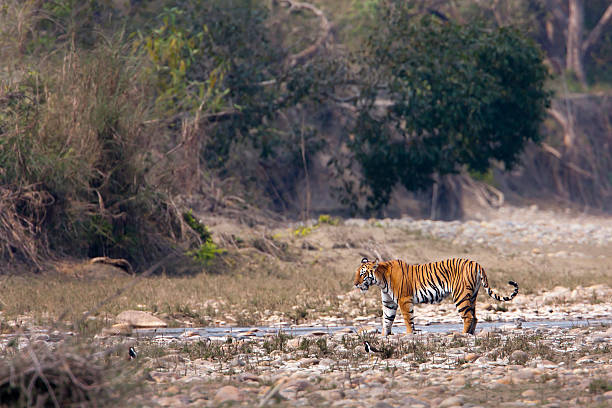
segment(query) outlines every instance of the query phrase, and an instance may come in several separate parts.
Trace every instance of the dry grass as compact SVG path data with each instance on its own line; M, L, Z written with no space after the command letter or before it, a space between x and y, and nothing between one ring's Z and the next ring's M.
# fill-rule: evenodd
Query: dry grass
M114 406L126 397L127 391L134 391L139 379L133 370L122 363L122 359L112 355L115 350L110 348L104 352L97 352L90 346L63 344L52 349L42 345L30 345L8 357L0 367L0 400L3 406L37 407L42 406L56 407L71 406Z
M298 306L308 309L325 310L337 306L336 294L347 292L350 283L343 279L341 271L329 271L322 265L287 264L262 255L254 254L245 259L229 274L202 273L194 276L171 277L164 275L140 279L134 287L100 309L96 314L99 319L112 318L122 310L140 308L183 321L192 321L199 324L210 324L215 317L225 321L231 314L244 325L252 324L263 317L266 311L278 311L288 316L296 313L293 307ZM78 320L84 312L89 311L111 294L132 283L134 278L127 276L93 281L58 275L47 276L43 279L38 275L23 275L19 276L4 276L0 282L5 317L28 316L38 323L49 323L68 310L65 320L69 323ZM303 270L309 270L306 276L299 277ZM218 301L211 305L210 300Z
M292 256L281 260L255 247L234 248L206 268L208 272L172 277L169 269L163 274L140 279L134 286L104 306L93 315L98 319L82 323L84 332L97 330L111 322L114 316L123 310L137 308L151 311L169 320L174 325L185 325L187 321L199 326L212 324L216 319L245 326L253 325L275 313L295 322L316 318L323 314L346 315L349 310L342 310L337 296L351 291L354 268L363 256L373 256L371 247L413 262L423 262L453 256L467 257L478 260L485 268L495 289L505 292L509 278L518 281L523 295L560 285L569 288L609 282L608 258L561 259L505 257L486 247L456 247L444 241L430 239L393 229L352 227L339 225L318 227L305 237L295 236L290 228L268 231L278 245L284 245ZM58 275L41 276L37 275L5 276L0 279L0 298L4 316L7 320L26 315L37 323L49 323L66 311L65 322L73 323L111 294L132 283L134 278L126 276L94 280ZM247 242L261 233L234 225L231 233ZM379 293L373 289L359 299L356 308L371 303L378 305ZM317 244L317 250L302 249L304 240ZM221 224L210 227L214 234L226 233ZM339 247L343 240L350 240L355 248ZM482 292L481 299L490 300Z

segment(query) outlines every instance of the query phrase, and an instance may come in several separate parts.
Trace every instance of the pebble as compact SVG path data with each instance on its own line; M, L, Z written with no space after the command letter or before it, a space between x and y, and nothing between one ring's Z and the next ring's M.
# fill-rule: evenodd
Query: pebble
M510 360L515 362L522 363L526 362L528 360L529 356L527 353L521 350L514 350L511 355Z
M447 408L457 406L462 406L464 401L464 398L459 396L453 396L455 397L450 397L443 400L442 400L438 406L438 408Z
M229 385L228 386L224 386L219 389L214 396L214 400L219 403L223 403L229 401L239 401L243 398L238 388L233 386Z
M572 215L535 209L506 206L483 215L471 214L475 217L487 218L487 221L470 220L464 221L450 221L416 220L409 218L374 220L351 219L345 220L344 225L365 227L378 225L387 228L394 227L413 231L436 238L448 240L458 245L472 245L475 241L497 249L503 253L514 252L514 243L532 243L532 248L523 252L531 256L540 256L565 258L585 256L581 252L562 251L546 252L542 247L558 244L573 244L608 245L612 240L612 221L608 218L597 217L585 215Z
M532 389L529 389L521 393L522 396L526 398L533 398L537 396L537 395L536 391Z

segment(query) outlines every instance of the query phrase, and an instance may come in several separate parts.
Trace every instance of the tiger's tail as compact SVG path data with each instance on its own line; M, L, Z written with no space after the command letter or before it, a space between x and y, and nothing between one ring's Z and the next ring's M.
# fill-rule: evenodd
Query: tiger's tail
M519 288L518 284L514 281L509 281L508 284L514 287L514 291L508 296L503 297L499 295L489 287L487 276L483 268L480 268L482 285L486 290L488 295L494 299L498 301L508 301L513 299L519 292Z

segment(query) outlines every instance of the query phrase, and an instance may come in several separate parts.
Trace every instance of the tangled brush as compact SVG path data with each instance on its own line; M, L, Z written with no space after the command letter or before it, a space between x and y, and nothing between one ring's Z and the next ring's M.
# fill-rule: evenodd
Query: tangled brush
M84 352L80 349L64 345L53 350L45 346L36 346L30 345L21 350L0 367L0 399L2 406L37 407L92 406L99 407L116 405L132 382L125 377L132 370L121 370L121 375L118 367L109 356L109 352L99 353Z

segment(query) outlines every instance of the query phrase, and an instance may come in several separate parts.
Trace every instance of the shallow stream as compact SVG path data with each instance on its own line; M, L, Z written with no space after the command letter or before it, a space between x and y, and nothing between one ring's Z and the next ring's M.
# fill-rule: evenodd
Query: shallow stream
M141 329L135 330L136 335L144 337L156 337L160 336L174 338L201 336L213 340L224 339L229 336L235 338L260 337L274 335L280 332L293 336L312 335L319 335L355 332L359 331L361 326L331 326L296 325L292 326L267 326L245 327L232 327L226 326L220 327L184 328ZM611 319L577 320L547 320L512 322L505 321L493 322L478 322L477 330L501 328L505 326L515 328L519 327L526 328L534 328L541 327L550 328L554 327L563 328L568 328L589 326L612 325L612 317ZM417 332L445 333L450 332L462 332L463 324L455 324L441 323L428 325L416 325ZM392 331L395 334L405 333L405 327L401 325L394 325Z

